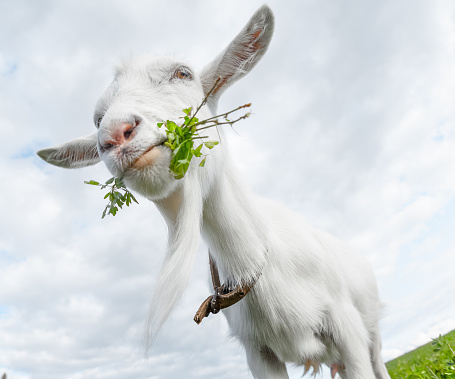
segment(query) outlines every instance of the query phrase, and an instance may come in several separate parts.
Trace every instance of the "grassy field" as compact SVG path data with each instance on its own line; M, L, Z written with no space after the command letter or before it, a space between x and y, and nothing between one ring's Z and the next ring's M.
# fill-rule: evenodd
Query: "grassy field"
M433 341L387 363L386 365L392 379L455 379L455 330L434 340Z

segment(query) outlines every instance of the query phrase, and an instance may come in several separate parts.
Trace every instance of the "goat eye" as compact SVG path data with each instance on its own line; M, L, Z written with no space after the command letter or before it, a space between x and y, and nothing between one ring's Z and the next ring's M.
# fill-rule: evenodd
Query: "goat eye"
M184 69L180 68L175 71L172 78L175 79L192 79L191 73L188 71Z

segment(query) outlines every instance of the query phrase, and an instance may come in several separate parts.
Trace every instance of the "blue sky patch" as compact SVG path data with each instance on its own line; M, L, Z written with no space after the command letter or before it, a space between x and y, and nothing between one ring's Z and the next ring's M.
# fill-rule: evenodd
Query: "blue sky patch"
M12 263L21 261L24 258L20 258L12 253L7 251L8 250L0 250L0 262Z
M8 314L10 310L10 308L9 307L0 305L0 318L6 317Z
M36 151L40 149L39 148L40 144L38 143L34 143L23 146L20 150L19 150L11 156L11 159L17 160L18 159L27 159L32 157L36 157Z
M17 63L13 63L9 65L2 71L1 75L4 76L8 76L12 75L18 70L18 66Z

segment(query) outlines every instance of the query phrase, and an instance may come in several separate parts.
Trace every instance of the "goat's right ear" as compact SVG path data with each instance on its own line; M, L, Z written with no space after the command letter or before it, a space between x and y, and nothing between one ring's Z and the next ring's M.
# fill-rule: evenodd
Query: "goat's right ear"
M220 77L221 79L212 93L212 102L216 103L216 101L222 92L230 85L245 75L253 68L266 52L272 37L274 28L274 17L272 11L266 4L257 10L243 29L226 48L209 64L202 70L201 79L205 95L212 89L216 81Z
M37 152L38 156L47 162L56 166L67 168L79 168L93 165L100 162L101 160L98 153L97 146L97 132L90 135L75 139L54 147L42 149Z

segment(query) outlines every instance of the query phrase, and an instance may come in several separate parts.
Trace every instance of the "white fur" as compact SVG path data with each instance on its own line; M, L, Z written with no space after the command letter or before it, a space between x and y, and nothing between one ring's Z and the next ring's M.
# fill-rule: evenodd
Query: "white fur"
M170 227L166 257L155 288L148 325L148 338L152 340L172 310L186 286L201 232L219 269L222 280L237 283L258 280L251 292L240 302L224 311L232 332L244 345L251 371L256 378L288 378L285 362L304 365L309 363L342 364L347 368L338 372L344 378L356 379L389 378L380 355L381 344L378 325L381 309L373 272L363 257L353 252L329 234L313 228L283 206L254 196L236 173L224 143L212 150L204 168L198 168L199 159L195 159L186 176L178 182L169 172L170 150L162 145L153 149L153 162L146 167L134 168L130 165L152 145L158 145L166 139L165 132L156 126L157 122L169 119L178 121L183 109L191 106L195 109L220 75L221 84L198 114L199 119L209 117L215 112L220 94L231 84L250 71L266 51L273 33L274 21L270 9L263 5L227 48L198 75L187 63L176 59L141 57L123 62L117 69L115 79L98 102L94 118L101 121L96 135L40 151L39 155L50 163L66 167L79 167L95 163L101 158L114 176L123 176L127 186L154 201ZM103 148L125 122L131 124L140 121L131 140L109 149ZM183 68L192 75L191 79L173 78L175 71ZM217 131L208 129L207 134L217 139ZM96 147L100 155L92 153Z

